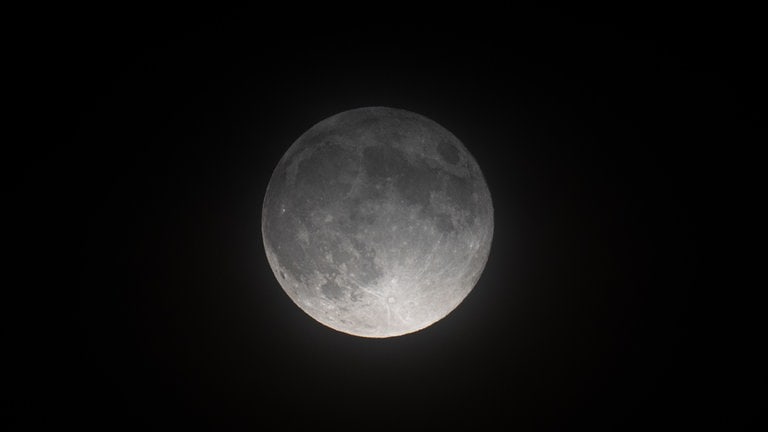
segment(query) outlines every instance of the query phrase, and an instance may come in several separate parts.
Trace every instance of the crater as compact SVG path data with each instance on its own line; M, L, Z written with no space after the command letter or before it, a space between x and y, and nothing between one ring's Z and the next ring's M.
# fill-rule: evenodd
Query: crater
M457 164L459 160L459 153L455 146L446 141L440 141L437 147L437 151L443 160L453 165Z
M337 300L342 298L344 290L333 280L327 280L321 287L321 291L323 295L327 298L331 300Z

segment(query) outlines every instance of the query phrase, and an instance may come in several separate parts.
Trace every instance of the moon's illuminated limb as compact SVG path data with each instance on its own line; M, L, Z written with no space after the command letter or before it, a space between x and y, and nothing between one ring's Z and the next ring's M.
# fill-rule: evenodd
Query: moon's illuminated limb
M323 120L305 133L288 149L273 173L263 204L262 229L265 248L270 265L284 290L299 307L318 321L339 331L365 337L390 337L409 333L425 328L449 314L471 291L483 270L489 253L493 231L493 211L490 194L476 162L457 138L436 123L420 115L397 109L375 107L347 111Z

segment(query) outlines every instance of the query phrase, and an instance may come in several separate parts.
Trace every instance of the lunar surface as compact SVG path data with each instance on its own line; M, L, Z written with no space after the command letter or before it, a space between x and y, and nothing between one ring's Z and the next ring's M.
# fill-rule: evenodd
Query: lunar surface
M488 258L493 232L493 209L490 193L477 163L464 146L453 134L430 119L404 110L380 107L348 110L319 122L298 138L280 160L270 180L263 203L262 231L266 255L277 280L293 302L314 319L330 328L356 336L378 338L398 336L418 331L444 318L462 302L478 281Z

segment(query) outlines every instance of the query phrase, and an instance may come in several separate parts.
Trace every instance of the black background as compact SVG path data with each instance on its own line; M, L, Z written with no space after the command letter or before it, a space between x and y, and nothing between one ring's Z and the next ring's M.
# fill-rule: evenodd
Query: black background
M765 90L750 83L757 77L756 31L742 15L668 10L561 10L518 8L481 11L416 9L386 5L366 9L310 10L296 4L294 10L242 9L67 9L45 35L47 59L39 74L50 87L45 106L65 120L57 139L32 146L19 184L45 194L23 194L31 211L23 220L49 246L41 258L38 241L19 249L19 255L54 263L28 269L33 293L63 301L19 324L45 333L46 353L24 361L11 407L21 420L37 417L72 420L96 427L194 424L203 427L307 424L338 429L423 426L565 427L577 423L626 429L709 421L708 400L713 383L702 360L695 321L698 304L711 290L704 252L707 215L719 183L712 165L723 145L747 139L743 132L758 120L747 99ZM461 139L482 168L495 204L495 234L488 264L473 292L449 317L416 334L384 340L353 338L319 325L291 303L272 274L264 254L260 230L260 206L273 168L289 145L312 124L341 111L364 106L390 106L414 111L437 121ZM19 337L23 349L32 353L42 340Z

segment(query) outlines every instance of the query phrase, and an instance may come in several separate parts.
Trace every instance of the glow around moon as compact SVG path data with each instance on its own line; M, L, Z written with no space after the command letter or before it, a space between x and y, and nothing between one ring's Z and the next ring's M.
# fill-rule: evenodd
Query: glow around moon
M319 122L298 138L282 157L272 175L263 204L262 231L267 259L280 285L297 306L317 321L338 331L362 337L391 337L418 331L442 319L457 307L474 287L484 268L489 254L493 232L493 208L489 191L476 161L454 135L433 121L415 113L391 108L371 107L343 112Z

